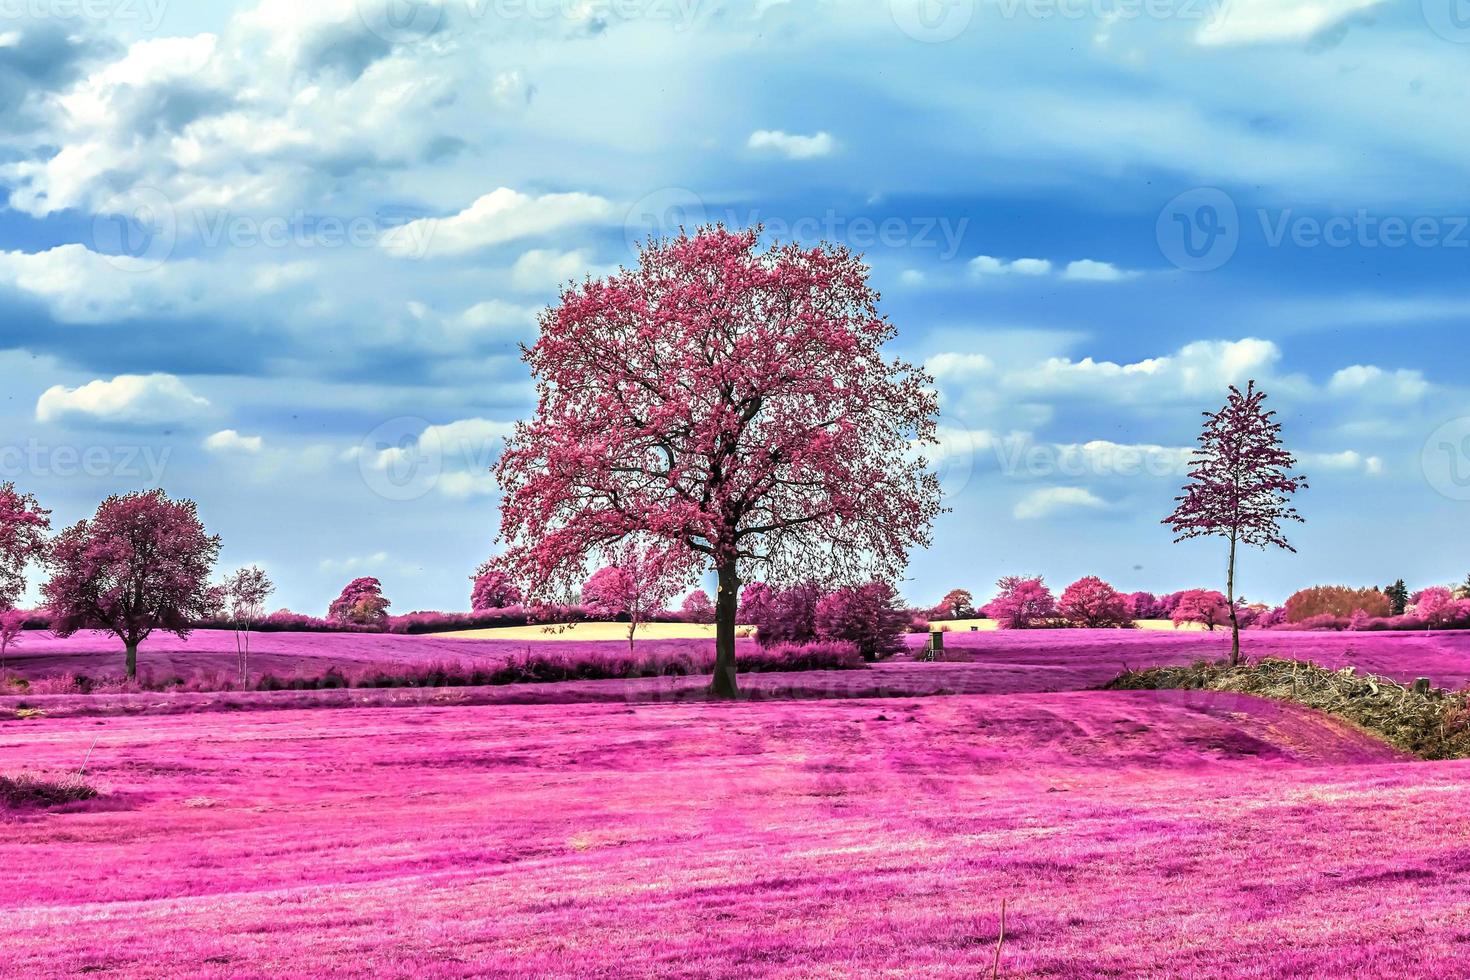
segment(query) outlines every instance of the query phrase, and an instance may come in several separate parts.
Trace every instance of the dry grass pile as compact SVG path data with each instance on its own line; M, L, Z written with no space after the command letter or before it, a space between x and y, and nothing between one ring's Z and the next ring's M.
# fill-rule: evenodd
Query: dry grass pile
M1431 760L1470 758L1470 694L1419 685L1408 686L1371 674L1359 674L1350 666L1335 671L1302 661L1269 658L1232 667L1225 661L1127 671L1104 686L1110 690L1188 689L1245 693L1304 705L1342 718L1417 756Z

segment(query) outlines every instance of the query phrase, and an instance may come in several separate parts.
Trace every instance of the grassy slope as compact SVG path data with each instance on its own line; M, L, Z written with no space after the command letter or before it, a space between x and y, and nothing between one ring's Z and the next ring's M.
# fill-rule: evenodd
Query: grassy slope
M7 887L0 891L0 960L17 973L54 977L85 969L156 975L545 974L677 976L873 972L966 976L989 970L1000 898L1011 902L1004 975L1162 972L1261 977L1287 971L1395 975L1455 972L1470 947L1470 881L1463 872L1470 787L1461 764L1415 764L1345 726L1291 707L1223 693L1087 693L898 701L343 711L57 721L0 729L0 766L73 767L99 734L91 769L114 795L77 813L23 817L0 837Z

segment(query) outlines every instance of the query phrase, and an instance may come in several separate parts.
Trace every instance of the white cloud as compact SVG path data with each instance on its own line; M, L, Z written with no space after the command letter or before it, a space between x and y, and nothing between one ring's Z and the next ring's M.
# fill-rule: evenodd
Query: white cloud
M928 358L925 363L925 368L939 380L963 380L972 378L977 375L989 373L995 369L995 365L989 357L980 353L944 352Z
M1357 12L1378 6L1386 0L1231 0L1218 6L1213 16L1195 34L1196 43L1208 46L1255 43L1300 41L1314 36Z
M1082 259L1068 263L1062 274L1062 278L1075 281L1104 282L1114 282L1136 277L1138 272L1121 269L1111 263L1089 259Z
M834 151L836 144L830 134L824 131L809 135L791 134L777 130L759 130L752 133L746 143L749 148L755 150L770 151L794 160L811 159L829 155Z
M552 249L533 249L522 254L513 265L511 271L511 281L516 288L525 292L535 292L557 288L571 281L576 281L586 276L601 277L613 271L610 267L601 267L592 263L589 250L581 249L563 252Z
M1052 260L1036 258L1020 258L1009 260L988 255L979 255L969 261L968 266L971 275L976 278L1016 276L1038 278L1057 276L1063 280L1083 282L1118 282L1136 277L1141 274L1132 270L1126 270L1108 262L1086 258L1070 261L1058 272Z
M424 218L409 222L385 235L381 242L388 253L403 257L420 257L424 255L458 255L484 247L544 234L573 226L604 221L613 215L613 206L605 198L579 192L553 193L534 197L504 186L480 197L459 213L443 218Z
M514 423L480 418L471 418L427 426L413 442L377 449L355 446L342 453L340 459L382 472L432 472L434 489L445 496L461 499L495 492L495 485L490 472L500 455L505 439L514 433Z
M1052 267L1051 262L1043 259L1029 258L1020 258L1013 260L1006 260L987 255L978 255L968 263L971 274L978 277L1015 275L1040 277L1050 275Z
M457 330L475 333L481 332L518 331L535 325L537 309L497 299L493 299L474 304L451 319L448 325Z
M325 572L341 572L376 571L381 573L384 567L392 562L391 556L385 551L380 551L364 556L355 556L342 559L324 559L319 562L319 569Z
M1400 402L1417 401L1431 389L1421 371L1403 369L1388 371L1374 365L1354 365L1335 372L1329 380L1328 391L1335 395Z
M1013 516L1019 520L1039 519L1063 511L1073 509L1096 509L1106 507L1106 502L1088 490L1079 487L1057 486L1033 490L1018 501L1013 510Z
M203 443L204 448L212 452L221 453L230 453L239 452L253 454L261 453L264 444L261 436L243 436L235 429L225 429L208 436Z
M208 400L195 394L178 377L168 374L120 375L109 381L98 379L76 388L56 385L46 390L38 399L35 415L38 422L95 421L117 423L145 424L179 422L197 418L211 406Z

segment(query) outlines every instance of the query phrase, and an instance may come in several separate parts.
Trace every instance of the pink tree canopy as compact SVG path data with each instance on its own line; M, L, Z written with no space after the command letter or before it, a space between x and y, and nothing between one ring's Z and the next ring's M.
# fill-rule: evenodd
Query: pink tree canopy
M903 647L901 638L910 623L910 615L902 605L899 595L889 582L875 581L860 585L844 587L824 597L817 603L814 616L818 637L852 643L866 660L874 660L900 651Z
M681 605L680 612L683 619L691 623L709 624L715 622L715 611L713 603L707 593L701 589L697 589L689 594Z
M383 595L381 582L373 577L360 577L348 583L337 598L329 605L328 618L335 622L369 626L381 625L386 619L392 602Z
M1304 476L1290 474L1297 462L1283 447L1275 412L1262 409L1266 396L1251 380L1244 393L1231 384L1227 402L1217 413L1203 412L1206 420L1193 456L1191 473L1182 493L1176 500L1176 509L1162 521L1173 529L1176 542L1203 536L1225 537L1229 543L1225 594L1232 628L1231 664L1240 662L1239 624L1235 609L1235 574L1237 545L1272 546L1295 552L1281 529L1282 522L1303 522L1290 501L1295 493L1307 486Z
M1231 619L1231 606L1226 596L1216 590L1191 589L1180 592L1171 619L1175 626L1190 622L1204 624L1211 632Z
M42 557L45 547L45 534L50 528L49 511L42 509L34 496L18 492L12 482L0 483L0 611L11 609L25 592L25 569L28 562Z
M1103 580L1096 576L1088 576L1074 582L1065 589L1057 603L1058 614L1073 626L1089 628L1113 628L1128 627L1132 625L1132 617L1128 599Z
M878 309L866 266L841 245L759 247L759 229L733 232L718 226L644 245L637 267L570 288L541 316L539 341L523 352L539 388L535 417L519 423L498 464L506 567L538 598L573 588L591 555L606 556L629 536L642 536L667 568L689 577L712 565L718 577L716 661L712 689L719 696L736 696L734 649L737 594L743 578L756 572L770 581L895 577L906 564L908 548L928 544L930 523L940 510L939 482L917 450L935 442L936 395L925 371L882 353L897 331Z
M667 552L644 549L632 541L624 543L618 552L616 563L600 569L589 578L582 588L582 600L594 612L615 617L626 617L629 626L628 639L630 650L634 647L637 628L651 616L664 610L667 604L682 587L677 568L670 569Z
M488 562L478 569L473 580L471 596L471 607L473 611L504 608L520 604L522 600L522 593L505 571Z
M0 673L5 670L5 660L10 648L18 643L23 630L26 617L19 609L7 609L0 612Z
M156 629L187 637L192 621L206 616L214 602L208 580L220 548L220 537L206 534L193 500L171 501L161 489L106 498L92 519L80 521L57 536L45 559L52 576L41 591L52 614L52 632L64 638L81 629L109 630L125 644L127 677L136 678L137 647Z
M986 615L996 620L999 628L1006 629L1034 628L1045 625L1058 614L1053 595L1041 577L1007 576L998 581L999 594L985 608Z

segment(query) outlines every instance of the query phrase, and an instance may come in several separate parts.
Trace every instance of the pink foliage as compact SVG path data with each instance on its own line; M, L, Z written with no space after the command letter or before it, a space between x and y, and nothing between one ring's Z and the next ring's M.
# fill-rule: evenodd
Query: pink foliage
M1455 601L1452 591L1447 587L1433 586L1419 591L1412 599L1412 615L1429 626L1437 626L1451 618Z
M127 676L135 676L137 646L157 629L186 637L193 621L206 615L214 602L207 579L220 549L220 538L206 534L192 500L171 501L161 489L106 498L92 519L82 521L59 534L45 558L52 575L42 591L52 615L51 629L62 638L82 629L104 629L116 635L125 644Z
M1185 623L1198 623L1204 625L1211 631L1230 621L1230 608L1225 596L1218 591L1201 589L1190 589L1179 593L1171 619L1176 627Z
M360 577L348 583L339 595L329 606L328 618L336 622L364 626L381 626L387 619L391 602L383 595L381 582L375 577Z
M682 586L681 576L687 567L676 554L667 550L642 547L632 541L626 541L615 551L617 562L595 572L582 587L582 600L589 608L606 616L624 619L629 623L628 638L629 648L633 646L638 625L649 620L653 615L664 611L668 603Z
M806 643L817 639L816 609L824 594L823 589L814 582L803 582L786 588L774 589L760 583L753 583L745 589L745 607L748 623L756 627L756 638L761 645L768 646L783 643Z
M902 637L911 619L910 613L903 608L896 590L887 582L875 581L861 585L842 588L822 598L814 609L814 621L818 636L823 640L848 642L854 645L865 659L873 660L896 653L903 648Z
M643 536L686 576L711 565L718 574L717 636L724 664L716 673L716 693L732 697L736 687L732 660L737 595L742 576L757 566L784 582L815 573L846 579L901 572L910 548L928 544L928 529L940 506L937 478L913 449L934 442L937 399L925 371L884 354L896 329L879 311L866 266L843 246L780 245L761 250L759 229L735 232L713 227L643 246L637 267L569 288L541 318L539 340L524 353L541 392L535 416L517 427L498 463L505 565L537 597L547 598L576 584L591 553L603 555L630 536Z
M42 557L45 545L45 532L50 529L49 511L42 509L34 496L18 492L12 482L0 483L0 610L8 610L20 599L25 589L24 571L28 561Z
M1007 576L998 581L999 594L985 608L986 615L995 620L1001 629L1025 629L1049 625L1058 613L1052 592L1045 585L1041 577Z
M4 669L5 658L11 647L18 643L26 620L26 614L20 610L8 609L0 612L0 670Z
M473 581L471 596L471 609L477 612L489 609L499 609L520 605L524 599L522 593L504 570L487 563L479 568Z
M707 624L713 623L715 619L715 611L714 606L707 593L701 589L697 589L689 594L682 603L680 608L681 618L690 623Z
M1117 628L1132 626L1132 617L1127 599L1110 585L1096 576L1088 576L1074 582L1065 589L1057 603L1057 610L1060 616L1072 626L1094 628Z
M1144 620L1167 619L1173 613L1164 600L1150 592L1140 591L1129 594L1126 598L1131 619Z

